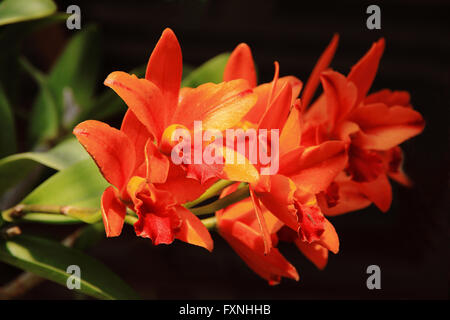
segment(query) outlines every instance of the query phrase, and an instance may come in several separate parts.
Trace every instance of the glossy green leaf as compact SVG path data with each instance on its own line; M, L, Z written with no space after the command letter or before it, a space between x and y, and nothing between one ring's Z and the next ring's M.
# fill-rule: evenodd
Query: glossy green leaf
M5 27L0 27L0 81L4 89L8 94L11 104L15 105L16 99L24 96L24 95L20 86L20 78L19 66L17 57L20 55L22 47L22 42L31 34L36 31L54 24L66 21L68 15L64 13L56 13L52 15L41 19L22 22L23 23L12 24Z
M76 249L66 247L57 242L37 237L25 235L21 235L8 240L4 240L0 242L0 260L14 266L60 284L66 286L69 278L74 279L76 275L66 272L68 267L72 265L78 266L81 270L79 279L81 286L79 291L90 296L101 299L139 299L139 295L132 290L129 286L107 267L97 260Z
M90 208L100 208L100 203L101 195L108 185L107 181L103 178L93 160L88 159L79 162L70 167L55 174L40 185L21 202L25 204L67 205Z
M9 188L13 186L26 177L40 164L56 170L62 170L82 160L89 158L87 153L75 138L69 138L47 152L31 152L16 154L0 159L0 195Z
M211 82L215 83L219 83L223 81L223 74L225 67L230 55L229 53L223 53L209 60L196 69L189 73L189 75L182 81L181 86L184 87L196 87L204 83Z
M14 23L42 18L50 15L56 12L57 8L55 4L52 0L5 0L0 3L0 26L3 25Z
M34 67L28 60L22 57L19 60L21 66L36 82L40 88L40 92L39 101L41 102L38 107L33 108L31 114L31 121L29 134L33 144L36 143L41 143L47 140L55 139L58 133L60 122L57 107L55 96L50 89L46 75L45 75Z
M0 126L1 130L0 141L0 158L4 157L15 152L16 150L16 142L15 131L14 120L9 102L7 97L0 83Z

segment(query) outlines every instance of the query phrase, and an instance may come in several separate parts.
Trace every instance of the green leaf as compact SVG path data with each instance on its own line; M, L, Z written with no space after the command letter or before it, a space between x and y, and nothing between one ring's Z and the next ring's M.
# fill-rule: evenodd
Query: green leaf
M64 89L71 89L75 99L75 103L81 108L80 112L87 109L91 106L91 99L98 81L98 74L100 63L100 35L95 25L86 27L72 38L62 54L53 67L49 77L49 86L56 97L57 103L60 109L64 111L65 104L64 97Z
M97 260L76 249L66 247L57 242L37 237L25 235L21 235L8 240L0 241L0 260L14 266L60 284L66 287L68 278L74 279L76 275L65 272L70 265L78 265L81 271L79 279L81 285L80 292L99 299L139 299L139 295L132 290L129 286L107 267Z
M20 56L23 40L34 32L48 26L66 21L68 15L64 13L56 13L52 15L38 20L33 20L15 24L8 25L7 27L0 27L0 81L2 84L4 89L8 94L11 103L14 105L17 98L25 96L19 86L20 81L20 72L18 72L19 66L17 57Z
M21 202L24 204L35 204L58 205L65 206L67 205L90 208L100 208L100 201L102 193L109 185L100 173L96 165L92 159L87 159L77 163L70 167L55 174L40 185Z
M59 117L55 97L53 93L51 92L46 75L45 75L34 67L26 58L22 57L18 60L22 67L36 82L40 88L40 92L39 101L41 101L38 107L33 107L31 114L31 124L29 134L33 143L42 142L56 138L59 130Z
M69 138L47 152L29 152L11 155L0 160L0 194L16 184L26 177L40 164L56 170L62 170L82 160L89 158L87 153L75 138Z
M229 53L223 53L209 60L193 71L181 82L181 87L196 87L200 85L208 82L219 83L223 81L223 74L225 67L230 55Z
M15 152L16 150L16 141L15 132L14 119L11 111L11 107L4 91L0 83L0 126L1 130L0 141L0 158L4 157Z
M95 26L88 26L74 36L70 41L61 55L53 66L46 82L46 86L54 100L56 115L56 124L57 128L63 125L69 129L80 119L80 115L85 113L93 106L93 93L96 87L97 82L97 78L100 62L99 34ZM48 94L42 85L41 90L33 107L32 127L31 138L33 143L39 143L44 139L52 138L51 135L43 134L47 129L47 125L53 128L54 119L54 115L50 107L48 107Z
M45 17L50 15L56 12L57 8L55 4L52 0L4 0L0 5L0 26L8 24L37 19Z

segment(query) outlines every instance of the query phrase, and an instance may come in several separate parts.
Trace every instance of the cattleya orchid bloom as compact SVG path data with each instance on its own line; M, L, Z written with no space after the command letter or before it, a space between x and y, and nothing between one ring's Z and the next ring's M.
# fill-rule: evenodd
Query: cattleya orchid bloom
M338 141L326 142L320 145L306 148L300 145L301 130L300 113L301 102L298 98L302 85L301 81L292 76L279 78L279 65L275 62L275 75L272 82L258 86L253 91L258 94L258 102L244 118L247 126L261 129L281 131L280 144L280 167L278 175L260 176L259 181L249 184L251 199L247 199L227 208L217 215L219 231L222 235L253 270L271 283L278 283L281 276L289 277L298 280L298 276L294 269L274 247L277 242L277 231L286 225L295 236L290 239L321 269L325 266L329 249L335 253L338 251L339 241L334 228L321 212L315 197L316 193L326 190L337 174L344 168L346 162L345 143ZM246 77L248 82L256 84L253 60L250 49L246 44L240 44L231 55L224 72L224 81L239 77ZM254 235L253 241L241 234L243 227ZM254 112L255 108L259 108L258 112ZM223 196L229 191L224 191Z
M221 84L206 83L196 88L181 88L182 64L181 48L173 31L166 28L152 53L147 66L145 78L141 79L124 72L112 72L104 82L124 100L128 108L119 130L101 122L90 120L80 123L74 130L75 135L94 160L103 176L111 185L104 192L100 203L107 237L120 235L128 210L138 215L134 227L136 235L151 239L154 244L170 244L176 239L212 250L213 242L205 224L209 221L251 269L271 284L279 283L282 277L300 280L296 268L276 249L279 241L291 242L320 270L326 266L330 251L336 254L339 250L339 238L334 227L326 217L360 209L374 203L383 211L388 210L391 200L391 191L388 177L405 185L412 184L402 169L403 156L399 144L421 132L424 126L423 117L412 109L408 92L383 90L368 95L384 48L384 40L377 41L369 51L352 69L348 77L328 69L340 39L335 35L317 63L306 85L294 76L279 77L279 63L275 62L274 78L271 82L258 85L251 49L244 42L235 48L226 65ZM231 144L214 148L222 163L175 162L172 156L181 142L192 146L193 141L177 134L180 129L196 135L197 121L201 121L201 138L210 130L221 134L229 129L254 129L266 133L265 140L256 147L277 158L276 172L271 172L266 163L249 161L257 151L245 143L249 140L233 136ZM323 94L309 106L319 83L323 83ZM200 152L214 146L218 139L210 134L210 139ZM215 212L215 216L202 221L196 216ZM218 194L219 199L205 206L195 207L207 199L216 199Z
M212 250L212 241L207 230L197 217L181 205L198 197L208 186L188 176L188 172L170 161L171 134L177 127L192 128L194 120L202 120L204 128L225 129L239 121L256 102L256 97L244 79L215 84L208 83L194 89L187 88L180 91L182 65L181 50L175 35L170 29L165 29L149 60L145 80L123 72L114 72L107 77L105 84L111 87L127 104L129 108L125 116L120 131L100 122L89 120L78 125L74 130L75 135L95 161L104 177L112 186L106 189L102 198L102 212L107 236L116 236L120 234L123 225L127 207L136 212L139 219L134 225L137 235L151 238L155 244L172 242L176 238ZM224 167L225 177L232 177L234 167Z
M315 67L322 73L313 73L311 83L313 83L308 89L310 97L318 85L319 76L323 89L323 93L304 114L304 127L302 131L302 140L305 145L315 145L332 139L346 142L348 153L348 163L345 169L337 178L329 190L320 194L318 198L325 213L329 215L341 214L366 207L372 202L383 211L388 211L392 200L392 192L388 177L404 185L411 185L410 181L403 171L401 166L403 157L399 144L421 132L425 126L421 114L411 108L409 93L402 91L391 91L386 89L367 95L376 74L385 45L384 39L378 40L353 68L347 77L335 71L325 70L329 66L322 61L331 61L338 41L334 39Z

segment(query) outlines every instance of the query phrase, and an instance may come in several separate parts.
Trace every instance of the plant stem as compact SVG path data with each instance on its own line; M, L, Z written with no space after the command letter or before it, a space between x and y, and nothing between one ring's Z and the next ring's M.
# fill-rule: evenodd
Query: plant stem
M38 213L59 214L75 218L87 223L93 223L99 221L101 218L101 213L98 209L92 208L83 208L71 206L45 205L29 204L31 205L24 204L20 204L7 210L2 213L2 217L7 221L11 221L22 218L29 213Z
M196 215L202 215L209 214L213 213L230 205L240 201L250 196L248 185L237 189L236 191L207 205L195 208L188 209Z
M134 216L130 215L126 215L125 218L124 222L130 225L134 226L134 225L138 220L138 218Z
M201 219L202 223L204 224L207 229L211 230L211 229L215 228L217 221L215 216L204 219ZM139 219L135 217L130 215L127 215L126 214L124 222L128 224L134 226L134 225L138 220Z
M205 219L201 219L202 222L208 230L211 230L215 228L217 223L217 220L215 216L213 216Z
M209 188L200 196L196 199L190 202L185 203L183 206L188 209L194 207L199 204L207 200L212 197L217 195L225 188L235 183L234 181L224 180L220 180L214 184Z

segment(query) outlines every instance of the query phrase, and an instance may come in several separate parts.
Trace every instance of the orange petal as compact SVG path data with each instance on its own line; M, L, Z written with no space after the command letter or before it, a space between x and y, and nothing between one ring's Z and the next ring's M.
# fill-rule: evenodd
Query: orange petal
M410 94L406 91L392 91L388 89L385 89L378 91L367 96L364 100L364 104L366 105L380 102L385 104L388 106L393 106L397 105L407 107L411 107L410 102Z
M358 90L358 97L356 102L356 106L364 99L368 92L376 75L379 63L385 47L385 42L383 38L374 43L370 49L351 69L351 71L347 77L349 81L353 82L356 86Z
M259 174L256 168L245 156L238 152L228 147L223 147L223 155L225 160L223 167L222 174L220 178L233 181L238 181L242 182L255 183L259 180Z
M338 185L338 201L336 205L331 207L328 206L323 194L320 194L317 196L319 204L323 213L328 216L334 216L339 215L350 212L355 211L368 207L372 203L367 197L361 190L360 184L349 179L346 179L341 181L335 181Z
M249 189L254 208L254 211L258 222L259 228L260 231L264 242L264 254L268 254L272 248L272 243L270 234L262 211L260 202L258 198L256 196L252 188L250 187Z
M244 120L255 124L259 123L267 108L270 95L272 91L273 82L262 84L254 88L253 92L257 94L258 100L249 112L245 115ZM279 78L276 82L275 88L273 91L274 96L277 96L279 92L284 86L287 83L289 83L292 89L292 103L294 103L298 96L301 90L303 85L301 81L297 78L293 76L286 76Z
M280 220L293 230L298 231L299 227L299 223L297 213L294 202L294 194L296 190L296 187L292 180L282 175L274 175L270 177L270 190L259 190L257 186L255 189L256 194L267 209Z
M295 241L295 243L299 250L304 254L306 258L310 260L318 269L323 270L327 264L328 260L328 250L316 242L310 243L301 240L297 238Z
M298 188L305 192L315 194L325 190L334 179L344 168L347 162L347 157L345 143L341 141L328 141L317 146L309 147L302 153L298 159L291 157L282 157L280 160L280 174L288 176L292 179Z
M335 229L333 225L326 219L325 218L324 223L325 230L320 239L317 243L324 247L335 254L337 254L339 250L339 239Z
M223 237L254 272L265 279L271 284L278 284L282 277L292 278L298 281L299 277L296 270L281 254L277 248L273 248L268 255L264 255L264 243L261 234L247 225L239 221L222 220L219 224L219 232Z
M135 152L134 147L126 134L99 121L89 120L79 124L74 128L73 132L79 141L95 161L105 179L119 189L123 188L135 168Z
M279 144L280 149L279 153L281 157L288 152L300 146L301 141L302 129L301 108L301 104L300 99L297 99L293 106L291 110L284 126L281 132Z
M152 183L162 183L166 182L168 175L170 163L168 158L163 154L162 154L151 140L148 140L145 146L145 153L146 169L147 169L146 173L147 180Z
M362 131L356 135L353 141L356 145L366 149L385 150L392 148L410 138L420 133L424 129L425 123L421 114L408 107L397 106L389 107L382 103L362 106L354 110L351 117L352 121L358 124Z
M356 100L358 93L354 84L346 79L342 74L334 71L327 71L322 73L320 78L324 89L324 94L326 98L327 108L327 116L330 124L334 129L334 125L346 116L355 105Z
M277 96L275 96L270 104L267 109L264 115L258 125L258 128L270 130L271 129L277 129L281 130L286 122L288 116L291 108L292 94L292 89L289 83L286 83L283 87L279 92Z
M170 161L170 167L167 179L163 184L157 184L157 188L165 190L171 193L178 203L184 203L193 200L197 198L207 190L216 180L211 179L205 184L202 185L198 180L186 177L186 172L181 166L175 165Z
M239 123L244 115L252 108L258 98L249 87L247 81L241 79L218 84L208 83L202 85L194 89L182 90L179 106L172 122L185 125L188 129L193 129L194 121L199 120L203 121L203 130L212 129L221 131L234 126Z
M134 205L134 210L139 217L138 221L134 224L135 231L138 236L152 239L154 245L163 244L168 244L172 243L175 237L175 231L179 229L182 221L176 213L175 207L176 203L173 198L170 192L156 188L153 184L147 182L145 178L133 176L127 186L127 191Z
M391 149L383 153L384 158L387 168L387 173L390 178L403 185L410 188L413 184L412 180L406 174L403 169L403 163L404 157L401 148L397 146L397 147Z
M182 75L182 52L178 41L174 33L171 29L168 28L163 31L162 35L152 53L147 66L145 78L155 84L161 91L166 103L165 108L160 111L161 113L159 116L163 119L164 127L168 126L171 123L170 120L175 112L178 101L178 97Z
M124 72L117 71L110 74L105 81L104 84L110 87L121 97L136 116L146 127L151 134L159 141L164 129L164 122L161 116L166 108L166 104L162 94L159 88L151 82L145 79L139 79L134 75L130 75Z
M218 219L238 220L250 226L257 231L261 231L260 223L256 217L254 204L252 198L247 198L242 200L223 209L216 212ZM284 224L277 218L268 210L263 206L261 206L261 211L265 221L269 235L275 234ZM239 185L239 183L237 183L225 189L221 194L221 198L235 191Z
M196 245L204 248L211 252L213 249L213 241L208 230L197 216L185 208L180 206L176 206L177 213L182 221L182 224L180 228L176 233L175 237L180 240L186 242L190 244Z
M331 41L325 50L320 57L315 66L305 86L304 90L302 94L303 107L305 110L308 106L319 84L319 79L320 75L323 71L327 69L335 53L338 44L339 38L339 34L334 34Z
M252 55L251 50L247 44L241 42L234 50L230 56L224 71L223 81L229 81L239 79L243 79L247 80L251 88L256 87L257 82L255 69Z
M113 186L109 186L104 192L101 199L101 206L103 222L105 227L106 237L112 237L119 236L122 230L126 213L126 207L120 200L117 196L116 191Z
M132 111L128 109L123 119L120 131L124 132L130 140L131 144L135 146L136 160L136 167L138 167L145 162L145 153L144 151L147 140L149 139L153 140L152 136L147 129L138 119Z
M392 191L391 186L387 177L385 174L381 174L376 180L369 182L364 183L360 183L360 187L362 192L382 211L385 212L389 210L392 200Z

